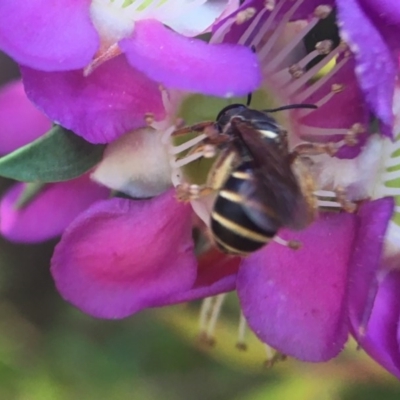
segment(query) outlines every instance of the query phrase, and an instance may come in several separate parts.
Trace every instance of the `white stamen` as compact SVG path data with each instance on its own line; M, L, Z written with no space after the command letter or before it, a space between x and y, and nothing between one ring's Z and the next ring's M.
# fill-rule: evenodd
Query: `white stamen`
M196 153L194 153L186 157L172 162L171 167L176 168L180 168L196 160L204 157L205 155L206 154L202 151Z
M265 22L262 25L259 29L257 34L253 39L249 45L253 45L257 47L265 35L271 27L275 19L275 18L282 7L284 2L280 2L272 11ZM264 8L264 9L260 14L264 12L264 10L269 11L271 11L267 8Z
M260 11L256 17L254 18L249 26L239 39L238 44L240 44L245 45L251 34L254 32L255 28L266 12L270 11L265 8L264 9ZM272 19L273 19L272 13L268 18L265 23L266 25L271 17L272 15Z
M400 166L400 157L392 157L385 160L385 164L384 164L386 168L394 167L396 166Z
M345 135L348 133L348 129L326 128L315 127L304 125L303 124L299 126L299 130L298 132L300 136L308 137L315 136L326 136L341 135Z
M304 0L297 0L290 10L287 11L284 16L280 21L278 26L275 28L273 33L267 42L260 50L258 54L261 60L265 60L264 59L270 51L279 37L283 32L286 26L292 16ZM268 30L262 27L259 33L256 37L253 43L259 43L262 38ZM279 7L277 6L271 14L275 12ZM281 3L285 3L283 0Z
M266 344L264 344L264 346L266 354L266 361L269 362L273 360L274 358L275 351L268 345Z
M331 79L331 77L335 74L348 62L349 58L350 57L346 57L342 59L341 59L330 71L311 85L311 86L300 92L295 96L296 102L300 103L304 101L313 94L321 87L326 84L327 81Z
M236 19L234 18L229 18L223 23L213 35L210 40L210 43L214 44L219 43L221 43L224 39L226 34L230 29Z
M293 78L293 73L292 75L291 71L294 66L290 66L290 67L284 69L276 73L271 77L271 81L275 82L279 82L279 86L284 86L286 84ZM304 70L304 69L308 63L314 59L315 57L319 55L319 51L315 50L314 51L306 55L305 57L295 64L296 69L299 70Z
M201 134L196 137L178 146L171 146L171 153L174 154L178 154L194 146L202 141L207 138L207 135L203 134Z
M247 323L245 318L243 314L243 312L241 312L240 317L238 329L238 335L236 347L241 350L245 350L247 347L245 338L247 329Z
M336 198L336 193L334 191L322 190L317 190L313 192L314 195L318 197Z
M268 72L274 71L285 59L290 53L301 41L308 32L319 22L319 18L313 18L307 25L307 26L292 38L288 44L283 47L280 51L267 65L265 71Z
M385 182L387 182L398 179L400 178L400 170L396 170L394 171L389 171L384 173L383 176Z
M208 297L203 300L200 311L199 322L199 326L200 332L206 332L207 324L211 312L213 300L213 297Z
M224 301L226 297L225 293L216 296L214 304L213 304L211 313L206 331L207 336L210 338L214 338L214 334L219 315L220 315L221 309Z
M338 46L329 54L325 57L317 64L311 68L299 78L293 80L286 88L292 95L299 89L303 86L323 68L327 64L338 54L342 51L342 47Z
M386 196L400 196L400 188L390 187L386 187L385 192Z
M340 204L340 203L332 201L321 200L317 200L317 203L318 207L336 208L340 209L344 207Z

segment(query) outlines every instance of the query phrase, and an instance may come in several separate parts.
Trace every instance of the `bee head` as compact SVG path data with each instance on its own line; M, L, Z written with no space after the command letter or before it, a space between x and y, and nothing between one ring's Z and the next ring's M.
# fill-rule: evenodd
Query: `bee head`
M248 109L244 104L232 104L223 108L219 113L216 118L217 125L220 132L222 132L227 124L229 123L232 117L241 115L244 111Z

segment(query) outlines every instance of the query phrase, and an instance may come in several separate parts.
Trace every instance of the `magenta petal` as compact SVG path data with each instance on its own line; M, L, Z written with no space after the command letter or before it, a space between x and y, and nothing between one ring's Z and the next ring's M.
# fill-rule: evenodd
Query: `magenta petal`
M35 107L28 99L24 91L23 85L21 81L14 81L1 88L0 93L0 155L6 154L34 140L48 131L51 127L51 123L48 118Z
M16 210L14 207L15 202L22 192L24 184L16 184L5 194L0 203L0 231L3 236L12 241L26 243L33 243L40 242L61 235L65 229L78 215L89 207L93 202L107 198L109 194L109 190L96 184L89 179L88 174L70 181L52 184L47 185L40 194L21 210Z
M357 62L356 73L367 102L375 114L383 123L383 133L392 138L392 129L393 119L392 104L397 68L397 60L388 47L380 33L373 23L369 19L357 0L337 0L339 22L341 25L341 32L345 37L346 41L354 48L354 55Z
M357 326L353 326L353 330L362 348L375 360L393 374L400 379L400 295L400 271L391 271L384 279L379 287L370 319L368 325L368 329L365 336L361 338L357 330Z
M378 269L381 263L382 250L385 233L394 208L394 200L390 197L364 203L359 210L359 224L358 229L359 233L355 241L354 252L351 258L349 274L349 316L353 326L357 327L357 332L361 323L369 313L377 287L377 277Z
M30 99L53 120L93 143L103 143L110 142L125 133L144 125L144 118L146 113L151 112L158 119L163 117L164 111L159 88L157 84L138 71L130 67L126 61L125 57L121 55L99 66L93 73L86 78L81 70L65 72L45 72L23 67L21 69L27 94Z
M99 37L91 21L89 13L90 0L59 0L55 1L47 0L8 0L0 2L0 49L7 53L21 64L46 71L63 70L82 68L90 62L99 45Z
M144 20L136 22L132 37L119 41L119 46L125 53L130 64L146 74L151 78L163 84L168 87L211 95L221 96L244 95L256 89L261 81L261 75L258 63L257 57L250 49L245 47L225 44L217 45L208 44L203 41L182 36L163 26L160 22L153 20Z
M300 232L280 232L280 236L302 241L302 248L296 251L273 242L258 252L244 260L239 270L237 282L238 293L244 314L251 328L261 340L287 355L306 361L324 361L336 356L344 346L348 332L345 308L346 303L347 267L352 248L356 216L348 214L324 214L308 228Z
M162 299L190 288L193 284L196 277L196 262L191 235L191 207L175 201L173 191L168 192L151 200L137 201L116 198L98 203L79 216L66 231L55 251L52 261L52 273L59 291L65 299L88 314L103 318L122 318L132 314L146 307L162 303Z

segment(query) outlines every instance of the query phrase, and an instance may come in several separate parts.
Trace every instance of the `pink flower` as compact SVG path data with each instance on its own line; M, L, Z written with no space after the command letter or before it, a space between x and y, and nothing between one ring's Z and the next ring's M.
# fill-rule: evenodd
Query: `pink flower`
M52 271L58 290L65 299L89 314L104 318L123 318L142 309L205 297L236 290L247 322L260 339L283 353L307 361L329 360L340 352L348 338L351 293L359 285L369 285L371 271L378 270L386 229L393 212L393 201L384 183L390 178L380 170L378 160L389 160L394 147L390 141L377 135L370 137L366 134L369 113L354 72L355 60L346 47L329 45L325 59L318 51L302 52L298 48L309 31L328 15L323 13L306 22L302 20L315 8L315 2L306 2L294 12L297 1L290 5L279 2L273 12L261 7L247 23L236 25L237 16L233 15L216 27L211 41L232 41L255 46L263 71L263 88L277 104L262 103L264 108L294 103L318 104L318 110L302 110L285 114L280 120L288 126L291 141L298 137L315 141L337 141L343 160L326 156L312 158L318 188L327 192L339 187L346 188L351 200L374 199L363 203L356 214L338 213L324 213L308 228L300 232L280 231L279 237L300 240L304 245L297 252L274 242L243 260L223 257L210 265L195 260L191 235L193 212L189 206L176 202L172 190L149 200L114 199L98 203L80 216L69 226L56 249L52 262ZM159 151L154 143L137 159L143 162L137 168L128 192L144 197L142 181L158 161L160 170L172 175L172 183L179 183L183 175L181 168L185 163L184 159L175 160L179 148L169 142L168 134L172 132L177 107L173 91L164 91L166 119L153 125L159 132L139 131L144 143L160 134L159 142L165 144L171 158L170 164L161 157L151 158L151 151ZM337 63L323 78L309 82L312 77L336 55ZM209 211L205 202L193 202L194 211L207 223ZM344 139L349 130L358 135L358 146L347 146ZM105 157L104 163L129 149L127 143ZM298 27L287 23L295 15L301 19ZM291 64L300 64L301 74L292 74ZM109 178L100 179L99 168L93 175L105 183ZM359 311L367 308L365 299L359 305ZM313 68L306 67L311 60L317 62ZM260 19L265 24L257 28ZM181 145L180 151L189 146Z
M22 67L28 94L47 114L92 142L105 142L117 139L108 146L103 162L94 170L93 177L114 189L148 200L114 198L98 202L79 215L66 229L52 259L52 272L57 288L65 299L86 313L103 318L123 318L148 307L156 307L237 290L244 316L258 337L281 352L305 361L324 361L338 355L347 340L352 313L368 311L368 301L360 287L367 288L379 267L384 243L390 239L394 202L391 196L395 195L386 184L399 176L386 168L400 163L393 155L399 144L377 134L368 134L370 111L380 118L385 135L392 136L392 91L396 69L391 66L386 43L372 26L369 16L364 16L373 38L374 48L388 58L388 68L373 68L374 74L366 74L356 66L371 66L362 41L352 29L350 15L361 15L357 2L338 2L340 19L349 35L350 48L363 50L355 55L345 46L341 45L336 26L333 34L322 38L322 48L309 33L318 34L317 25L327 19L332 9L319 1L270 2L246 1L237 11L213 26L212 44L219 48L217 63L198 67L194 49L204 50L208 60L211 45L188 43L187 39L166 30L153 20L137 21L132 35L118 40L118 45L125 53L103 63L86 77L79 71L40 71ZM281 114L280 122L288 129L291 142L305 139L320 142L336 142L341 159L325 156L311 157L311 169L323 198L338 188L345 189L351 201L363 201L355 214L322 212L310 227L295 233L283 228L279 233L280 238L301 240L303 247L295 251L274 242L244 259L204 255L197 264L192 236L193 219L200 217L207 225L210 216L206 201L193 201L192 206L176 202L171 186L183 182L188 159L175 157L189 147L188 143L178 146L169 137L176 127L178 110L189 99L170 88L177 87L191 91L227 95L226 89L235 79L243 78L245 82L236 93L244 93L252 86L247 79L248 70L252 83L257 82L255 68L236 68L237 62L221 54L227 43L254 46L263 72L262 88L263 102L254 97L264 108L296 103L317 104L318 110L306 109ZM142 127L145 111L154 114L156 122L150 127ZM370 83L380 74L385 88L376 92ZM314 76L331 60L335 60L334 66L318 79ZM349 132L358 138L357 146L349 146L346 140ZM161 38L170 45L166 52L151 38ZM152 79L163 82L167 87L160 92ZM126 90L126 81L131 84L132 92ZM181 59L175 51L186 51ZM138 158L130 166L129 156ZM216 91L208 90L215 84ZM213 109L212 119L218 110Z

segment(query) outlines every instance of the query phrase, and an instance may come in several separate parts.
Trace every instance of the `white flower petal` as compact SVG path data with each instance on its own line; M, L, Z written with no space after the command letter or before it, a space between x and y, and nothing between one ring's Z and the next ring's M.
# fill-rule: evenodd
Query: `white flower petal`
M222 17L231 13L239 7L239 0L207 0L204 4L200 4L196 7L191 7L186 11L180 14L175 13L167 14L162 17L160 15L160 21L182 35L192 37L205 32L217 21ZM187 3L190 7L190 2Z

